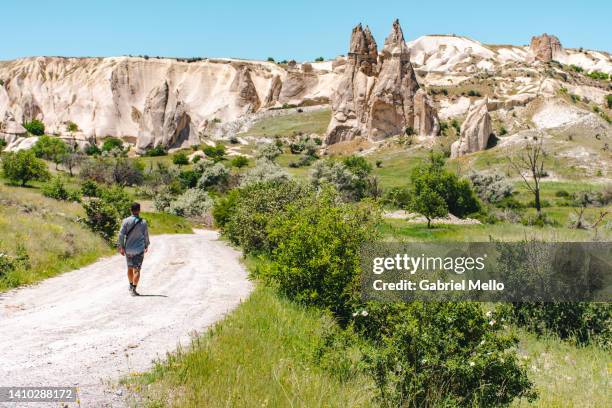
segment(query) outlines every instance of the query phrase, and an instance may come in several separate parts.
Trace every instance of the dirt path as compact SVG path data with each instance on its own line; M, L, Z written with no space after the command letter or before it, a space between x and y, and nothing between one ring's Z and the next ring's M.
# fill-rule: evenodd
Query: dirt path
M188 345L192 334L204 330L247 297L252 289L245 270L239 262L240 254L217 239L217 233L199 230L195 235L168 235L152 237L151 249L145 259L139 292L146 296L130 297L128 291L124 258L119 255L104 259L90 266L49 279L35 286L14 290L0 295L0 386L24 386L45 385L78 387L82 407L124 407L123 391L115 386L117 379L127 374L147 370L155 359L176 348L178 344ZM40 407L46 404L36 403L27 405Z

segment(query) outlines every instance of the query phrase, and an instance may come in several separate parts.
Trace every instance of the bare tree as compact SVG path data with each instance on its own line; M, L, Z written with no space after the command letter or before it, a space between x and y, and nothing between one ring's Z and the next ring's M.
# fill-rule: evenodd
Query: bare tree
M513 157L508 158L512 167L516 170L523 180L528 190L532 192L534 196L535 206L538 217L541 217L540 181L544 173L544 163L545 153L543 149L543 137L534 137L534 141L529 143L523 151Z

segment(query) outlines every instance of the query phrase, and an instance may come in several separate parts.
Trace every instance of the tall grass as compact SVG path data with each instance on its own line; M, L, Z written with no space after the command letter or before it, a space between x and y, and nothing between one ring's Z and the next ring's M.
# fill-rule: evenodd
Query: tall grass
M280 297L272 289L259 285L250 297L224 320L217 324L205 334L193 340L192 348L169 354L166 361L158 363L151 372L125 379L124 383L140 397L131 401L137 406L162 407L364 407L373 405L372 385L363 378L353 378L344 382L325 371L314 362L314 352L325 328L332 324L331 318L324 317L316 311L308 310Z

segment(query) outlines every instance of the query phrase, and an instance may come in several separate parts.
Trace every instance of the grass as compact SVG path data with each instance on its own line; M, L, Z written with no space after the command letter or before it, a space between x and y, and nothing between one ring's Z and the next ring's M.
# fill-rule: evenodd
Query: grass
M599 407L609 406L611 396L610 381L612 355L600 348L593 346L577 347L553 337L539 337L520 329L512 329L520 339L519 353L527 364L529 378L534 382L535 387L539 393L539 399L532 404L525 401L518 401L513 405L520 407Z
M42 196L36 189L0 185L0 250L14 255L21 244L29 256L31 268L12 272L0 280L0 291L21 285L33 283L51 276L83 266L93 262L102 256L110 255L113 251L103 239L89 230L76 220L84 215L81 206L75 203L62 202Z
M151 235L170 234L189 234L193 233L192 225L190 221L182 217L170 214L163 213L143 212L140 214L146 220Z
M486 242L491 238L506 241L515 241L534 238L545 241L591 241L594 237L594 231L573 229L562 227L553 227L547 226L543 227L527 226L520 224L510 224L506 223L492 224L458 225L438 224L428 230L426 224L414 223L408 223L404 220L392 219L386 219L380 228L381 232L386 240L400 240L418 242L441 241L461 241ZM598 232L600 238L604 237L608 239L612 238L610 232L603 229Z
M151 372L127 378L124 382L130 389L142 396L142 400L135 401L137 406L160 407L289 407L293 406L312 407L363 407L372 406L372 386L363 377L342 382L318 366L313 359L313 354L324 329L333 323L318 312L300 307L276 294L272 289L259 285L248 299L225 319L217 324L205 334L195 339L189 349L170 354L165 362L158 363Z
M286 137L290 137L300 133L308 135L314 133L320 135L324 135L331 118L331 109L322 109L307 112L297 113L293 113L264 119L258 122L251 128L247 131L239 135L240 136L272 137L277 136Z

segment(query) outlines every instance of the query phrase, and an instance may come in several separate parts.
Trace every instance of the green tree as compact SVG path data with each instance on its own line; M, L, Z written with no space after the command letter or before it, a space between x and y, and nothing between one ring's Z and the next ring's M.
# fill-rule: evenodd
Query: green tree
M438 217L445 217L448 213L448 208L443 198L436 192L426 185L419 189L417 193L413 195L409 205L410 210L414 211L423 215L427 220L427 227L431 229L431 219Z
M79 130L78 126L75 122L69 121L66 124L66 129L69 133L73 133L78 131Z
M468 180L461 179L455 174L445 169L445 159L443 155L439 153L431 153L428 161L414 168L411 175L412 191L413 197L423 197L422 190L435 192L445 203L448 211L458 217L464 217L469 214L480 210L480 203ZM428 202L428 207L432 207L437 199L433 199Z
M189 160L186 154L182 152L179 152L173 156L172 160L174 164L180 167L181 166L189 164Z
M63 160L69 149L65 142L58 138L46 135L41 136L32 149L36 157L45 159L54 162L57 170L58 166Z
M42 136L45 132L45 126L43 122L39 120L35 119L31 120L33 121L25 122L22 126L31 134L37 136Z
M2 165L4 176L11 182L16 184L19 183L24 187L30 180L45 180L49 178L49 173L45 162L37 158L31 150L22 150L17 152L11 152L4 154L2 161Z

